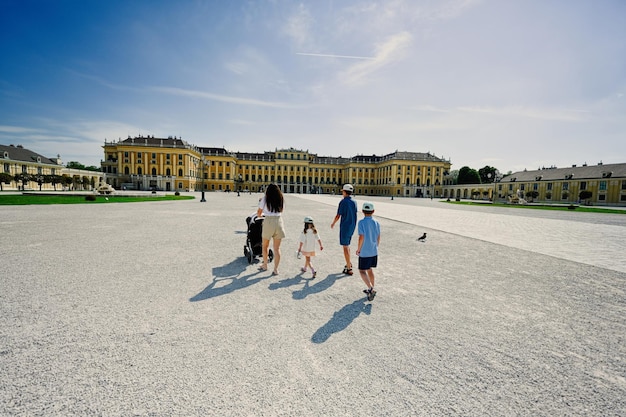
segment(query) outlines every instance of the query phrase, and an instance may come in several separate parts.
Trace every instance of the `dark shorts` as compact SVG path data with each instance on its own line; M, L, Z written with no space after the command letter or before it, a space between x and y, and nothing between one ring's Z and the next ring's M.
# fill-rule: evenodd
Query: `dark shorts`
M340 229L340 245L343 246L349 246L351 243L352 236L354 235L355 228L351 228L347 229L348 228L342 228L344 229Z
M377 267L377 261L378 257L377 256L373 256L371 257L359 257L358 264L358 269L361 270L368 270L368 269Z

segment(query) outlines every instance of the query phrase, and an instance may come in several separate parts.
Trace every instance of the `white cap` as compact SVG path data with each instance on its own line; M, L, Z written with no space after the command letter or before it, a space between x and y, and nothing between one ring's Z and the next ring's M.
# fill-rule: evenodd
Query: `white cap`
M310 224L314 223L314 219L313 218L309 216L305 216L304 219L304 223L312 223Z
M362 206L362 210L368 212L373 212L374 210L374 204L371 202L364 202Z
M342 190L346 191L353 192L354 189L352 185L350 184L345 184L342 189Z

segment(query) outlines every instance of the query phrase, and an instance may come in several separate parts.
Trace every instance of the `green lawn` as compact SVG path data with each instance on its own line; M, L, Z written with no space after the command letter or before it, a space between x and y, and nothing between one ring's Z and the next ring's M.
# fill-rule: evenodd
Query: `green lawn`
M0 194L0 205L12 205L55 204L89 204L142 202L153 201L162 201L181 200L194 199L194 196L177 196L173 195L136 197L132 196L98 195L94 195L96 201L88 201L85 195L38 195Z
M514 209L527 209L546 210L569 211L599 213L626 214L626 210L613 209L607 208L600 208L592 206L575 206L575 209L571 209L566 205L557 206L547 205L524 205L512 204L490 203L480 203L468 201L445 201L446 203L451 204L482 206L500 207Z

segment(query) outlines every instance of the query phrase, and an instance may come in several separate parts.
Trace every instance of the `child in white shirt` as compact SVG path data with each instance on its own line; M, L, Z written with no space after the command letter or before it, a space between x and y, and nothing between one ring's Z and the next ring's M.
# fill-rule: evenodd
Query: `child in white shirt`
M312 277L315 278L317 272L313 267L311 261L311 257L315 256L316 242L319 243L320 251L323 250L322 242L319 234L315 227L313 218L307 215L304 219L304 230L300 235L298 253L298 258L301 254L305 256L305 265L301 269L302 272L306 272L308 267L310 267L312 273Z

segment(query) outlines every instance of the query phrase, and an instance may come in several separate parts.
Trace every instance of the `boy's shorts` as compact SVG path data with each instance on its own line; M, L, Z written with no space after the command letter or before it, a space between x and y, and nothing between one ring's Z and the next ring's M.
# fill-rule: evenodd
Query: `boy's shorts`
M367 270L371 268L377 267L377 256L373 256L371 257L359 257L358 264L358 269L361 270Z
M343 246L349 246L351 243L351 239L354 234L355 228L346 229L348 228L346 228L342 228L344 229L340 229L340 245Z
M285 237L285 233L282 218L281 216L265 216L262 227L262 239L269 240L273 238L278 239L282 239Z

